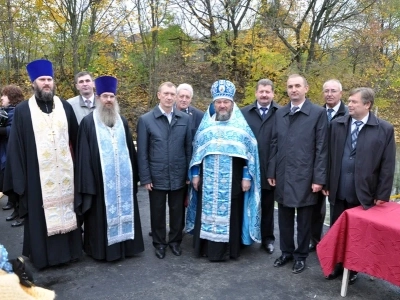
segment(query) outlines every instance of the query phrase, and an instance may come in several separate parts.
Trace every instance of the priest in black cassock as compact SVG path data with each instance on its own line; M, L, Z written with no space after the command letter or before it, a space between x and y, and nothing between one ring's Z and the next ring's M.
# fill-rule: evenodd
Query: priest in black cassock
M27 69L35 94L28 100L23 102L16 106L7 149L9 155L6 164L3 190L16 192L20 197L19 215L25 218L23 248L23 255L28 257L33 265L39 269L72 261L82 257L82 244L81 233L74 210L74 171L73 156L71 150L75 146L78 124L73 110L70 104L54 95L55 88L52 64L49 60L37 60L27 64Z
M144 247L137 198L137 184L139 180L136 153L131 134L126 119L119 114L119 107L116 97L117 79L110 76L101 76L95 80L96 94L96 110L83 118L79 126L77 152L77 184L76 211L83 216L84 224L84 252L96 259L101 260L112 261L135 255L144 251Z

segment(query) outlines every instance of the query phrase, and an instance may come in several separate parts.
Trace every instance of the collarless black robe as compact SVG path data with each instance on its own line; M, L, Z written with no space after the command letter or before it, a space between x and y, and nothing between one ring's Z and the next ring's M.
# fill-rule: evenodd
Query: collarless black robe
M80 228L64 234L58 234L51 236L47 236L47 230L43 207L42 195L35 138L33 130L31 113L29 108L28 101L24 101L15 107L14 117L9 138L7 151L8 155L6 163L5 175L3 188L6 194L13 191L20 196L20 216L25 218L24 227L23 255L28 257L35 267L40 269L49 266L65 263L80 258L82 254L82 241ZM65 101L61 100L67 118L70 143L70 149L74 149L78 127L75 115L70 104Z
M93 112L87 116L83 118L79 126L77 150L76 187L75 207L78 214L83 215L84 225L84 251L89 255L96 259L101 260L112 261L135 255L144 251L144 246L137 197L137 184L139 180L137 163L136 152L126 119L121 116L125 130L126 140L130 157L130 163L132 164L134 192L134 224L135 236L134 240L129 240L108 246L107 233L107 224L104 194L104 188L101 163L95 126L93 116Z

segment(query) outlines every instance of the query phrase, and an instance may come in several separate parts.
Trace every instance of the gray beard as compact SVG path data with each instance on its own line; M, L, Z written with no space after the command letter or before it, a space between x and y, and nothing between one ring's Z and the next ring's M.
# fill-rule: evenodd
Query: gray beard
M54 95L54 89L50 92L44 92L43 90L35 89L35 96L36 98L45 102L49 102L53 101Z
M223 114L221 114L217 112L216 115L215 120L218 121L226 121L230 119L232 112L233 111L229 111Z
M97 107L96 109L98 110L100 119L105 125L109 127L113 127L115 124L117 120L117 118L119 114L119 105L116 101L111 109L104 106L99 100L97 103Z

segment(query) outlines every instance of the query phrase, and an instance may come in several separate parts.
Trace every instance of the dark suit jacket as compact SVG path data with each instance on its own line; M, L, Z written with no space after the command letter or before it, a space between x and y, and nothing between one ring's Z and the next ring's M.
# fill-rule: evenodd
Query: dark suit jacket
M194 138L196 132L200 124L204 114L202 111L192 106L189 106L188 109L189 114L190 118L190 126L191 130L192 138Z
M258 146L259 158L260 164L261 186L262 189L272 189L268 182L267 177L267 173L268 161L270 154L270 148L272 137L273 129L275 125L275 111L281 107L273 101L272 101L269 109L264 119L261 116L259 110L257 106L257 100L253 103L241 109L242 112L246 120L253 132L257 140Z
M278 203L291 207L302 207L317 204L317 194L312 192L311 187L313 183L322 185L326 184L326 177L328 157L327 136L328 132L326 110L322 107L311 103L310 100L306 99L300 111L296 112L293 116L289 116L290 110L290 103L276 111L276 123L271 148L271 158L268 168L268 178L276 178L275 199Z
M396 151L393 126L389 123L376 117L371 111L368 120L359 133L357 141L357 145L355 159L355 182L356 192L358 199L364 208L368 208L374 205L373 201L375 199L388 201L390 196L393 183L395 166L395 157ZM339 180L342 158L347 135L349 134L351 123L351 116L344 116L331 122L330 135L330 153L329 157L330 163L329 178L327 187L330 193L329 198L330 203L334 205L335 203Z

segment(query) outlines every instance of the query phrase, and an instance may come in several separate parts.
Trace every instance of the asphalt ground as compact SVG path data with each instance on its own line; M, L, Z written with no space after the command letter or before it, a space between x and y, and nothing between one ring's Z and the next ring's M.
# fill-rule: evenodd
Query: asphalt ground
M240 259L217 263L211 263L205 258L198 258L193 255L192 246L192 236L185 234L182 244L183 253L181 257L174 256L168 248L165 259L161 260L155 256L151 238L147 235L150 229L148 193L141 187L138 195L145 246L145 251L138 256L124 260L110 263L96 261L86 255L78 262L39 271L33 268L27 259L27 264L33 272L36 285L55 290L58 299L97 299L263 299L278 300L303 299L344 299L340 296L341 278L329 281L324 278L315 252L311 253L306 262L306 270L300 274L291 274L291 264L278 268L273 267L274 260L280 256L279 245L279 232L277 224L277 216L275 212L275 234L277 238L274 254L268 255L257 243L242 250ZM400 300L400 288L384 281L361 273L357 282L348 288L347 299L392 300ZM23 227L11 228L11 223L4 220L12 212L0 210L0 243L4 244L11 259L22 254ZM7 198L3 197L0 201L0 205L5 206Z

